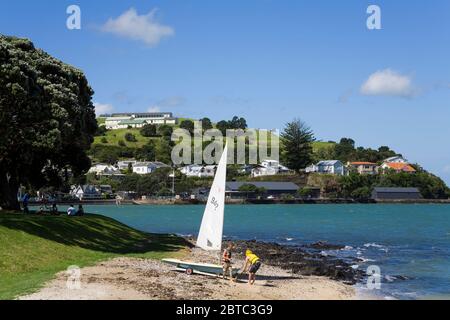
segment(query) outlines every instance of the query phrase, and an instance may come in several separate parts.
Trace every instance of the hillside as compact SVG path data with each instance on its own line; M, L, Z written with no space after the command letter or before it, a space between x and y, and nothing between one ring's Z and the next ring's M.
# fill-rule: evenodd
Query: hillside
M139 129L119 129L115 130L107 130L104 136L99 136L95 137L93 145L117 146L118 146L119 141L125 142L126 146L133 148L137 148L141 147L146 144L151 140L156 140L161 138L155 137L146 137L142 136ZM134 135L136 139L136 142L132 142L126 141L125 136L128 132ZM103 138L105 138L107 142L105 143L102 142Z
M83 217L64 217L26 216L19 214L10 214L0 213L0 262L0 299L11 299L19 295L36 290L49 280L58 272L66 270L68 266L75 265L81 267L94 264L99 261L119 256L133 256L159 259L165 257L180 254L185 247L184 240L175 236L150 234L138 231L107 217L96 215L87 215Z

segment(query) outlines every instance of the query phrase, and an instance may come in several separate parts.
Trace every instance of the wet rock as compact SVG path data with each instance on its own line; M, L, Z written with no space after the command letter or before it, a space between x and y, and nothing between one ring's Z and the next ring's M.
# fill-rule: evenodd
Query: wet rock
M310 248L318 250L340 250L345 248L346 247L341 245L329 244L328 242L324 241L319 241L311 244L305 245L302 247L309 248Z

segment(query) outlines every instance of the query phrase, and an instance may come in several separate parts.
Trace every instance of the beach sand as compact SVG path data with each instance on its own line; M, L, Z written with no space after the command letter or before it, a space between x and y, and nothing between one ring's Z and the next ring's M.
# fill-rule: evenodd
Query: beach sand
M177 299L200 300L210 299L265 300L309 300L313 299L324 300L333 300L356 299L354 287L324 277L310 276L300 276L279 268L263 264L257 275L256 285L251 286L246 283L246 275L241 275L237 283L217 278L199 275L193 275L189 276L181 272L174 271L173 267L156 260L121 257L100 263L94 266L81 269L81 289L67 289L67 274L64 272L57 274L55 279L46 284L42 289L35 293L18 298L25 300L144 300L161 299L166 300ZM194 248L189 256L189 261L202 262L210 262L218 259L208 253Z

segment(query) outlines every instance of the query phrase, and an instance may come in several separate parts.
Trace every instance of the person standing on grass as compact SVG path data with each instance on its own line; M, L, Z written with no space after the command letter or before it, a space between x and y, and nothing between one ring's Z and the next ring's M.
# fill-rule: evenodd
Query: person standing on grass
M249 276L248 281L249 285L253 285L255 283L256 277L256 273L259 269L261 267L261 263L259 257L254 254L251 250L247 249L246 252L246 257L244 269L243 268L244 272L248 272Z
M23 210L25 214L28 214L29 213L29 209L28 207L29 203L30 195L29 193L26 193L22 199L23 205Z
M85 213L84 212L83 206L81 204L78 206L78 210L76 215L79 216L84 216Z
M225 277L228 273L229 272L231 282L232 281L234 281L233 275L232 262L232 251L234 250L234 246L233 243L229 243L227 247L223 252L222 258L223 272L223 279L225 279Z

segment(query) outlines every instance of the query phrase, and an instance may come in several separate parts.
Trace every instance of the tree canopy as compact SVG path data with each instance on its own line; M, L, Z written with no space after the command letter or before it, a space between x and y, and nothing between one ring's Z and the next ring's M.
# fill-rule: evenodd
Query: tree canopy
M18 210L17 191L20 184L39 187L61 176L61 170L70 169L76 176L90 167L90 160L85 153L93 141L93 137L97 130L94 107L92 103L93 92L83 72L52 57L43 51L35 48L29 40L12 37L0 36L0 182L0 207Z
M297 119L287 124L281 135L282 148L281 155L281 159L284 165L288 166L289 168L298 172L302 169L311 164L313 160L313 153L312 144L315 140L313 132L305 123L298 119Z

